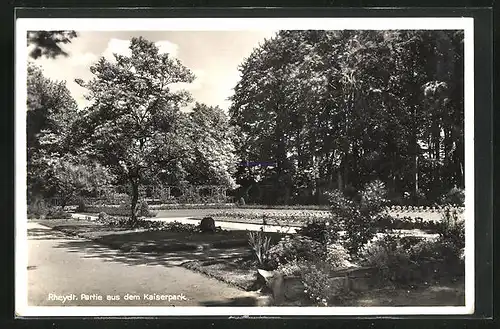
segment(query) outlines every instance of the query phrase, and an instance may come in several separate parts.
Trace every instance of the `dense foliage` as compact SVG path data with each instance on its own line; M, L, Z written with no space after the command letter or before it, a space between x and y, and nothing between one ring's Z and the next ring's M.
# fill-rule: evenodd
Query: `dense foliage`
M375 178L386 183L392 202L409 203L435 201L454 186L463 187L464 182L463 71L463 33L459 31L345 31L281 31L258 46L240 66L241 79L236 86L230 110L231 122L238 128L237 154L244 163L266 162L272 165L241 166L238 172L238 182L243 186L240 192L247 202L278 204L329 202L322 192L334 188L356 190Z
M145 182L159 184L186 184L188 180L200 179L206 181L221 183L233 187L234 183L231 177L231 142L224 143L229 132L224 114L219 109L197 104L189 116L179 110L191 101L191 96L188 92L174 88L175 84L192 82L195 78L191 71L177 59L173 58L167 53L160 53L158 48L154 43L142 38L133 38L130 43L131 57L115 54L115 61L108 61L104 57L89 68L95 77L87 82L76 80L80 85L88 89L88 97L92 104L83 110L74 126L74 140L82 152L102 164L112 169L122 183L129 184L131 197L130 214L132 224L137 220L138 212L139 186ZM199 168L206 168L204 172Z
M105 167L86 159L85 155L70 152L74 146L70 143L71 128L78 114L76 103L72 97L64 82L53 81L45 77L41 69L32 63L28 63L27 98L27 184L28 202L31 203L40 198L49 199L55 197L59 199L62 207L79 195L90 195L112 180L112 176Z

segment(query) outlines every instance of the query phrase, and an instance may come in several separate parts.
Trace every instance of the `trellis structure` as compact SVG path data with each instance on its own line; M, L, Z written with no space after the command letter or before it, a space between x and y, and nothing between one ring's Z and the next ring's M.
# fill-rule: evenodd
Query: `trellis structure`
M143 197L156 199L162 202L176 201L182 203L205 202L210 202L217 203L226 202L228 197L227 194L227 187L218 185L196 185L174 186L144 186L141 190L141 194Z
M224 186L216 185L195 185L173 186L144 185L139 188L140 199L144 199L149 202L160 203L182 203L186 204L201 203L225 203L229 201L227 192L228 188ZM126 192L126 188L114 186L106 186L106 188L102 188L95 197L89 197L85 198L86 202L90 204L120 204L129 202L130 195ZM60 205L61 203L57 197L51 200L52 205ZM78 198L71 202L76 205Z

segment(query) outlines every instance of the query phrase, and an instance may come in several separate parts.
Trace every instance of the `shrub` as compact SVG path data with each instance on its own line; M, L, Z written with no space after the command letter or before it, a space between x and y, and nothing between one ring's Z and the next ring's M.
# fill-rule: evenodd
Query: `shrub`
M327 228L326 221L324 220L313 219L307 223L302 229L297 230L297 234L299 234L303 236L308 237L315 241L323 243L327 242Z
M269 236L265 236L263 230L256 232L248 232L248 241L253 253L257 260L261 268L266 267L268 263L269 257L270 245L271 239Z
M133 228L137 229L158 230L163 230L165 225L164 224L166 223L155 221L151 221L142 219L138 219L137 221L133 223L128 222L127 221L126 226L133 226Z
M86 207L87 209L84 199L80 198L78 202L78 205L76 210L78 211L76 212L86 212Z
M139 217L144 217L149 218L157 216L155 215L157 214L151 211L150 210L149 206L146 200L142 200L139 206Z
M131 211L130 210L130 205L127 205L123 204L123 205L112 207L114 206L88 206L86 210L88 211L86 212L96 213L105 212L109 215L126 217L130 216Z
M457 246L457 248L465 248L465 222L459 218L456 210L451 210L447 207L442 214L442 220L437 225L437 230L436 230L439 235L441 240Z
M71 214L59 209L60 210L50 209L47 214L46 217L48 219L66 219L71 218Z
M98 221L102 222L106 222L108 219L108 215L104 212L100 212L98 216Z
M199 224L200 231L203 233L215 233L217 229L215 225L215 220L211 217L203 217Z
M349 261L350 257L348 252L342 245L338 244L328 244L326 247L325 262L331 266L335 269L339 269L347 267L350 263Z
M276 271L286 276L301 276L306 262L302 260L299 260L295 259L285 264L281 264L277 267Z
M465 221L460 219L456 210L451 210L447 207L442 214L442 220L437 225L437 232L439 236L439 242L441 243L443 256L451 262L461 262L463 255L465 244Z
M342 297L349 293L349 288L343 284L343 282L337 278L332 277L330 268L328 264L319 262L304 262L300 269L301 273L301 278L305 288L305 292L312 301L322 306L327 306L333 304L342 299Z
M332 211L332 219L330 222L332 225L332 231L342 228L346 231L342 239L344 247L353 255L357 254L363 246L374 237L377 231L377 224L386 201L385 198L386 193L384 184L380 181L375 181L366 185L364 189L360 194L359 198L348 199L339 191L330 192L330 199Z
M28 214L28 218L34 218L38 219L39 218L43 218L47 215L49 211L48 207L43 199L35 199L28 205L27 210Z
M387 234L383 237L369 243L362 249L361 254L363 261L363 265L370 266L377 268L381 281L387 281L387 280L399 283L407 283L412 270L409 265L413 263L408 250L404 248L400 241L402 237Z
M410 259L417 262L424 260L435 261L441 260L443 257L442 249L443 247L439 241L433 240L424 239L420 241L407 248L409 255Z
M100 212L97 217L96 221L103 224L107 226L121 228L131 228L131 223L129 218L124 216L112 216L108 214L105 212Z
M292 237L286 236L283 238L275 245L270 248L269 253L269 258L268 267L275 270L279 266L295 260L313 260L321 258L325 253L324 245L307 237L296 235Z
M363 265L372 266L378 269L378 274L381 281L391 281L397 284L406 284L415 281L427 281L433 279L438 279L445 275L455 275L463 273L464 267L458 259L457 251L440 238L434 239L426 239L406 236L402 237L393 233L371 242L362 249ZM441 268L438 272L436 269L436 265Z
M177 221L165 223L166 222L160 222L154 221L154 223L159 223L164 225L161 226L161 230L169 231L174 232L179 232L196 233L200 232L200 227L194 224L185 224Z
M129 194L125 193L110 193L106 195L106 200L108 204L130 204L131 200L131 198Z
M458 187L454 187L451 189L441 197L441 200L442 204L449 205L455 205L461 207L463 207L465 202L465 193L464 189L456 188Z
M276 268L276 271L286 276L299 276L306 289L305 293L311 300L317 304L326 306L337 301L344 294L349 290L344 286L342 280L332 277L332 272L340 268L343 268L349 265L349 255L346 249L337 244L327 244L318 242L309 237L297 235L293 237L285 237L276 245L272 247L269 254L270 260L270 268Z

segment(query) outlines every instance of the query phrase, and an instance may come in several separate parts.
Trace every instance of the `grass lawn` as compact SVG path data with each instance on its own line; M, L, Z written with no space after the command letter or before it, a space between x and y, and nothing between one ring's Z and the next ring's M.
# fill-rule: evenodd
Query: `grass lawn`
M107 235L113 235L124 234L133 232L137 232L137 230L132 230L127 228L123 228L111 227L94 221L71 219L48 219L43 220L35 220L36 222L53 229L57 230L74 235L80 235L86 238L93 239L101 237Z
M184 263L183 266L191 270L199 272L247 291L255 291L263 286L257 282L257 275L256 277L257 266L254 261L246 257L242 258L227 260L215 260L201 261L197 260Z

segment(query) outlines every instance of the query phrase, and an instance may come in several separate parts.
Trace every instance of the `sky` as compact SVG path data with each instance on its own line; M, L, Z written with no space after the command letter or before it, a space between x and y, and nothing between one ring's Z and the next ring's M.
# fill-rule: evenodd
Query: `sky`
M42 58L32 61L41 67L46 77L55 80L66 81L68 88L78 104L82 109L87 103L84 97L86 90L73 81L78 78L88 81L93 76L88 67L102 56L112 60L114 53L127 55L130 38L141 36L157 44L161 52L167 52L177 58L195 74L196 78L194 83L183 85L183 89L189 90L193 96L194 100L212 106L218 105L226 111L230 104L227 99L232 95L232 91L239 79L238 65L266 38L272 37L277 31L273 30L266 31L202 31L198 32L190 31L146 31L142 32L126 31L121 32L113 31L89 31L77 32L79 36L70 43L61 47L70 55L68 57L60 56L54 59Z

